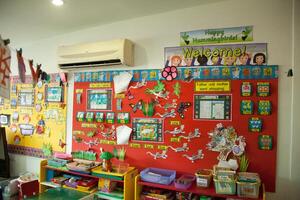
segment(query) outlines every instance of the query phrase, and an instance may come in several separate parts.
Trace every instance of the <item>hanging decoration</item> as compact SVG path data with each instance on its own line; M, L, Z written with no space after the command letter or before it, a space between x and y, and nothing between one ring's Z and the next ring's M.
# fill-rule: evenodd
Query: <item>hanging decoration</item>
M8 46L9 42L10 42L9 39L3 41L0 34L0 96L9 99L10 97L10 85L9 76L11 72L10 70L11 60L11 52Z
M18 64L19 76L22 83L25 83L25 79L26 69L23 57L22 56L22 48L19 49L21 50L17 50L17 56Z

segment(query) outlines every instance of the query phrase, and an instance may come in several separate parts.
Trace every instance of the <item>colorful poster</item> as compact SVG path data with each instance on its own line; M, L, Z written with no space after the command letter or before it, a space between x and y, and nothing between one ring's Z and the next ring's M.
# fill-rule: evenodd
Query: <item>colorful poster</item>
M253 43L251 44L235 44L217 45L195 46L166 47L164 51L165 66L171 66L180 67L184 66L188 67L193 66L213 66L222 65L226 66L239 65L267 65L267 43Z
M249 65L241 66L218 66L205 66L200 68L196 66L194 67L181 67L177 68L178 75L174 80L181 80L185 81L192 80L205 80L216 79L221 80L228 79L226 80L232 79L234 80L239 79L244 80L253 79L257 80L258 79L274 79L278 78L278 65L261 65L253 66ZM144 70L133 70L134 77L133 77L132 81L138 82L147 81L151 81L164 80L161 75L161 69L146 69ZM85 72L78 72L80 73L75 73L75 77L79 78L74 80L76 83L81 82L81 83L86 82L85 76L86 76ZM156 77L143 77L142 75L147 73L150 74L156 74ZM101 72L106 76L112 76L112 71L105 71L107 72ZM115 97L116 98L124 98L124 96ZM122 72L122 70L119 71Z
M208 29L198 30L183 32L180 33L180 46L195 46L204 44L221 43L243 42L253 41L253 26L243 26L239 27L222 28L216 29Z

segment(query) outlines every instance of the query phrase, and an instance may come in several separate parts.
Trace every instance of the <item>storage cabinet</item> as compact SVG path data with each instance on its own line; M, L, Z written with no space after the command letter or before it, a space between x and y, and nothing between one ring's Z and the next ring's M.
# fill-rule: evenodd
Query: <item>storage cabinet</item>
M123 173L117 173L105 172L97 171L97 173L92 173L92 175L67 170L59 168L52 167L47 165L47 160L42 160L40 163L40 175L39 182L40 180L39 191L40 193L44 192L46 189L56 187L61 187L57 184L53 184L49 179L49 175L51 178L51 174L58 173L66 174L74 176L90 178L96 179L99 181L101 177L104 178L109 179L113 182L116 182L123 187L123 192L124 200L133 200L134 198L134 179L138 172L134 167L128 167L127 171ZM81 191L84 192L91 193L94 191Z
M213 185L215 184L211 183L209 188L203 188L197 187L195 182L193 183L191 187L187 189L183 189L177 188L175 187L174 182L169 185L166 185L148 182L142 181L140 175L135 176L135 200L140 200L140 198L143 188L143 186L145 186L173 191L184 192L207 196L216 197L226 198L241 199L251 199L253 200L253 198L248 198L238 197L237 195L233 195L217 194ZM265 194L264 185L262 185L260 194L258 199L263 200L265 200Z

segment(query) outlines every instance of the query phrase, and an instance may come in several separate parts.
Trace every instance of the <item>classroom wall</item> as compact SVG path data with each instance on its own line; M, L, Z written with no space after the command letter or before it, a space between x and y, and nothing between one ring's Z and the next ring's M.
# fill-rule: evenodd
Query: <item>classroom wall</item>
M299 63L299 58L294 60L292 44L293 43L292 34L292 23L293 15L292 10L293 0L227 0L222 2L207 4L201 6L133 19L91 28L35 42L21 46L13 43L13 38L11 38L12 44L15 48L23 48L25 58L32 58L37 62L43 64L43 69L49 72L57 72L56 63L56 49L58 45L101 40L107 40L117 38L127 38L131 40L135 43L135 63L136 67L163 68L163 48L167 46L175 46L179 44L179 32L198 29L239 26L244 25L254 25L254 38L255 42L268 42L269 64L277 64L280 66L279 77L279 101L278 136L277 171L277 193L268 195L273 199L292 199L289 195L296 194L296 187L298 186L291 181L299 179L299 164L299 155L292 152L299 152L299 145L291 141L293 136L299 143L299 135L292 135L292 129L296 131L299 130L299 124L292 124L293 119L299 118L299 112L293 112L297 105L292 105L292 96L295 103L300 98L294 86L294 92L292 92L293 84L299 83L299 77L296 79L296 64L295 67L295 78L290 78L286 77L286 72L291 67L293 62ZM38 168L24 167L23 158L32 166L38 166L38 159L29 157L11 155L11 162L13 175L25 170L38 172ZM73 95L73 80L71 74L69 88L69 95ZM69 98L68 113L72 113L72 98ZM13 73L17 75L17 67L14 60L14 65L12 68ZM71 126L68 126L69 142L71 138ZM72 123L71 114L68 117L68 124ZM68 143L66 148L70 150L72 144ZM111 67L106 67L102 69L111 69ZM299 25L296 26L299 34ZM299 3L294 0L298 7ZM296 14L299 16L299 10ZM299 35L296 40L299 41ZM296 50L299 52L299 46Z
M299 160L300 150L299 146L300 142L300 136L299 132L300 128L299 118L300 108L300 94L299 90L300 82L300 0L294 0L294 21L294 25L293 36L294 42L293 51L294 49L293 58L293 62L292 66L294 74L293 81L293 103L292 107L293 111L293 117L292 115L293 120L292 135L291 142L292 140L291 151L291 184L293 185L291 194L294 199L299 198L300 194L300 189L299 191L300 185L300 158Z

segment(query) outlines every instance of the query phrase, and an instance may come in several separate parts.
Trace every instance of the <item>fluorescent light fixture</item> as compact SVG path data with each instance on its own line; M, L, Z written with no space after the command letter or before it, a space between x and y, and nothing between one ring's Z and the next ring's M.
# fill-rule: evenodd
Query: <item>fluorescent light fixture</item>
M64 4L63 0L52 0L52 4L54 4L56 6L62 6Z

